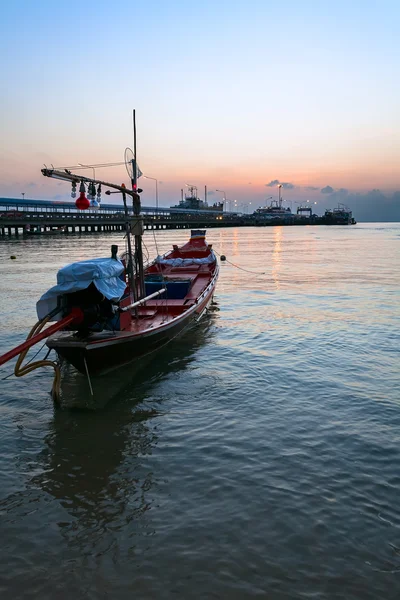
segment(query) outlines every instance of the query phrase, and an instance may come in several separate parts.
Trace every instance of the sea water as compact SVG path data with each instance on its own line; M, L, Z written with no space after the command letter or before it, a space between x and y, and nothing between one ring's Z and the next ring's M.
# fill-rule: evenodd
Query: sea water
M63 394L82 410L55 409L49 396L53 372L43 368L18 380L12 376L13 362L0 368L0 598L179 599L331 599L394 600L400 598L400 224L359 224L355 226L274 227L210 229L206 237L219 254L224 254L214 305L202 321L144 365L134 365L104 379L96 411L85 378L69 368L64 373ZM54 283L57 270L66 263L110 254L110 244L124 244L117 233L0 240L0 353L23 341L36 320L35 301ZM145 233L145 252L151 257L187 240L188 231Z

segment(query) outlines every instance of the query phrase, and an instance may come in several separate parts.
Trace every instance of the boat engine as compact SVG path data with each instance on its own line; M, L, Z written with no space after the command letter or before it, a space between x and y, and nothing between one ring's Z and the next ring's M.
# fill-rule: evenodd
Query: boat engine
M82 336L90 332L100 332L104 330L120 330L119 317L119 304L108 299L102 294L98 290L92 282L86 289L63 295L61 299L62 316L68 315L72 309L77 307L83 312L83 321L78 325L71 326L70 330L78 331Z

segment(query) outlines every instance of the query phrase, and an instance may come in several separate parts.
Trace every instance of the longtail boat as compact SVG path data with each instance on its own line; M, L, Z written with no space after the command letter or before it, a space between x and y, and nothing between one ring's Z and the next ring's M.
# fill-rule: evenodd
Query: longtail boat
M125 161L131 181L131 188L75 174L69 169L41 169L44 176L70 182L74 193L79 183L80 195L76 202L77 209L89 208L89 202L85 195L86 185L92 196L103 187L113 190L105 193L121 193L124 205L126 218L126 252L119 257L117 246L112 246L110 257L81 261L66 266L57 273L57 284L45 293L37 303L38 322L31 331L26 342L0 357L0 365L17 356L15 375L21 376L41 366L52 366L56 370L52 396L58 400L61 373L58 361L38 361L23 367L22 363L30 347L45 338L48 349L54 349L59 359L65 360L90 379L91 375L102 373L150 354L160 349L193 323L200 320L212 301L219 273L219 265L211 246L207 243L205 230L193 230L188 241L181 246L173 245L171 250L146 265L143 261L142 240L144 230L137 179L140 173L137 166L136 152L125 152ZM128 206L128 197L132 202L132 208Z

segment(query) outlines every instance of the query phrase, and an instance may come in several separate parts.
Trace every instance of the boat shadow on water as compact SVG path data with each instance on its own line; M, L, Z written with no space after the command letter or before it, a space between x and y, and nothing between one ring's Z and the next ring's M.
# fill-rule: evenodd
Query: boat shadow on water
M27 480L23 490L8 495L0 504L6 527L17 520L23 526L29 528L45 506L57 527L43 534L50 544L58 531L74 555L84 556L89 561L96 561L96 557L118 550L118 531L123 530L134 540L137 536L147 535L153 525L148 514L154 500L153 488L160 482L143 457L153 454L160 437L159 419L169 410L163 403L162 381L189 368L196 359L196 354L213 337L216 316L216 306L195 328L187 331L158 353L146 367L137 366L135 376L130 368L115 376L119 384L118 391L111 388L112 380L105 378L109 391L108 400L114 399L118 404L109 402L103 410L56 410L46 428L41 447L34 460L34 472ZM70 385L69 393L74 394L73 403L85 406L89 394L87 380L77 373ZM22 473L31 471L32 455L22 455L18 466ZM42 546L41 540L28 551L28 560L33 559ZM45 500L48 494L57 502L50 504Z
M80 373L69 364L62 364L62 377L60 401L60 407L64 409L83 410L102 410L109 403L132 401L139 402L147 395L151 386L160 383L162 379L169 376L173 373L187 368L194 359L197 350L212 337L213 327L218 307L215 300L210 306L206 314L199 323L194 323L163 347L145 356L100 375L88 377Z

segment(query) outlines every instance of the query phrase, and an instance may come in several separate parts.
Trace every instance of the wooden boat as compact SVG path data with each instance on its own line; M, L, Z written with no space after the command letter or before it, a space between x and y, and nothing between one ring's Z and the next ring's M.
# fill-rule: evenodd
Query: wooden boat
M117 259L104 259L105 266L111 260L121 267L121 275L114 276L124 278L125 288L120 300L108 299L94 286L95 276L87 288L64 295L56 291L58 304L68 306L66 313L74 308L81 309L85 316L81 322L72 326L72 331L62 331L47 338L47 346L53 349L82 373L96 374L126 363L160 349L192 323L199 320L211 302L217 282L219 267L211 246L206 243L204 231L192 231L190 240L181 247L174 246L172 250L149 265L144 271L145 296L133 302L123 263ZM49 308L48 296L41 301ZM86 272L84 276L88 281Z
M131 181L131 188L74 174L71 169L41 169L44 176L63 180L72 183L72 194L75 198L76 185L80 184L80 196L76 201L77 209L89 208L90 203L85 195L86 185L92 198L96 192L100 200L101 186L111 188L106 193L121 193L125 208L127 253L118 258L118 246L112 246L111 257L78 262L63 268L57 273L57 284L42 296L37 304L38 321L23 344L0 357L0 365L19 355L15 368L15 375L22 376L41 366L52 366L55 371L53 398L58 399L61 374L59 362L44 360L21 366L29 348L47 337L47 346L56 351L58 355L88 377L90 387L90 376L125 364L156 351L172 340L192 323L200 319L212 301L219 273L219 266L211 245L207 244L204 230L193 230L187 243L179 247L175 244L170 251L144 266L142 249L143 221L140 212L140 192L137 188L137 179L141 173L137 167L136 152L126 149L125 162ZM132 208L128 207L127 198L132 199ZM45 328L51 320L56 323Z

